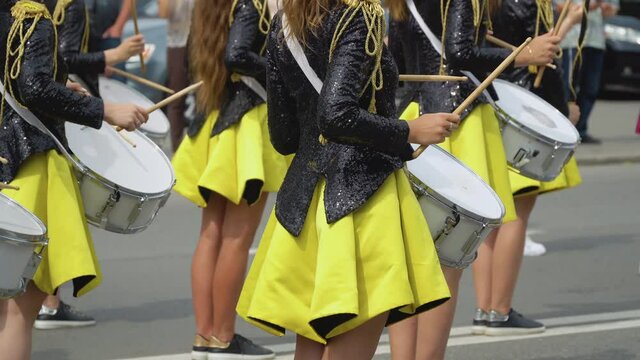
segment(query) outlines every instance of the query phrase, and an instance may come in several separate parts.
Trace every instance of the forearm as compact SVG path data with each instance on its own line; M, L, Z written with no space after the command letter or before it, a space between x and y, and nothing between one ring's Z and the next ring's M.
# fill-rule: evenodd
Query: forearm
M168 18L170 14L170 1L168 0L158 0L158 16L161 18Z
M133 0L122 0L122 4L120 12L113 26L117 26L121 29L123 28L128 19L129 19L132 7Z

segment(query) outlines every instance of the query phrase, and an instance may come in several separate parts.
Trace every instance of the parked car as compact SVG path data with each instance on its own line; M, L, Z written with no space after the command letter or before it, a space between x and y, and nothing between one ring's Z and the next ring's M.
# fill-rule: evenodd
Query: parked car
M619 15L606 19L605 25L605 33L607 50L605 54L604 65L601 84L602 83L603 90L623 90L627 89L640 90L640 19L631 16Z

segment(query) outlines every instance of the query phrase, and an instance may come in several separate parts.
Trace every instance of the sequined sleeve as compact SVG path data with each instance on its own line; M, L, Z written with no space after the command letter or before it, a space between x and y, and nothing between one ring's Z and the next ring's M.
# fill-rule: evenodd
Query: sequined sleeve
M472 2L469 0L451 0L450 7L448 11L447 21L445 33L445 49L446 57L451 67L460 70L465 70L479 73L492 71L510 54L510 50L498 48L483 47L485 32L483 27L478 33L474 24Z
M324 81L324 85L318 101L318 126L324 137L333 142L355 145L366 145L376 150L396 155L403 153L406 148L409 131L407 123L394 118L389 118L371 113L368 109L371 90L367 85L375 65L376 59L366 53L365 46L367 39L368 29L364 16L358 14L343 33L335 47L332 60L328 66Z
M85 13L83 1L73 1L65 10L64 22L58 28L59 50L68 68L71 73L93 73L98 74L103 72L106 64L104 52L101 51L97 52L85 53L81 52L83 36L85 28Z
M523 0L517 1L507 0L502 2L500 10L494 18L493 21L494 35L499 38L513 45L521 43L525 39L530 36L534 36L535 32L537 17L537 6L534 0ZM541 30L541 34L547 31Z
M269 35L267 50L267 77L268 115L268 124L271 141L275 149L282 154L288 155L296 152L299 146L300 128L295 109L296 103L286 88L277 63L278 55L281 51L287 51L285 43L279 36L280 31L272 31Z
M233 21L230 27L228 40L225 53L225 64L230 71L244 75L251 76L259 80L264 80L266 76L266 59L259 54L255 50L254 44L259 37L260 31L260 15L258 11L251 0L238 0L236 7L233 11Z
M62 121L68 121L96 128L101 128L104 111L104 106L102 100L94 97L81 95L70 90L64 85L56 82L54 78L54 44L55 44L51 22L40 21L34 33L26 44L20 74L17 79L17 85L16 89L23 104L36 113L46 114L48 118L52 118Z

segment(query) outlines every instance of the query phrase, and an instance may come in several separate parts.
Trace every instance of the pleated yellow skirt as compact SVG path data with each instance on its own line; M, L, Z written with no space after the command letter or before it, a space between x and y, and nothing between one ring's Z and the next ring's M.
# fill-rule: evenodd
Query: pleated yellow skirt
M4 190L3 192L35 215L47 226L49 243L33 281L38 288L45 293L52 294L63 284L73 280L74 296L81 296L95 288L101 283L102 276L85 216L79 188L72 168L66 158L53 150L48 152L33 155L22 164L17 175L11 184L19 187L20 191Z
M290 234L272 214L247 278L237 308L238 314L246 320L272 334L282 336L286 329L319 343L326 343L328 339L352 330L378 315L390 311L388 325L443 303L450 295L426 221L404 172L398 170L390 176L376 193L361 208L330 225L326 221L324 205L324 179L319 183L315 191L302 232L297 238Z
M503 219L503 223L517 219L509 177L509 173L498 121L491 106L486 103L478 106L462 121L461 125L452 135L439 145L465 164L486 182L497 194L503 203L506 211ZM414 102L409 105L402 115L401 119L412 120L420 116L419 104Z
M174 190L200 207L206 206L210 192L218 193L237 205L244 199L250 204L258 200L262 192L276 192L281 185L289 165L289 158L278 153L271 144L267 126L267 108L264 103L246 113L239 122L215 136L211 137L211 133L218 117L218 111L213 111L208 117L203 127L195 137L186 137L177 150L172 161L176 176L176 183Z
M575 157L572 157L557 178L548 182L543 182L529 178L519 174L512 170L509 171L510 181L514 196L518 196L534 194L541 194L554 191L571 188L581 184L582 180Z

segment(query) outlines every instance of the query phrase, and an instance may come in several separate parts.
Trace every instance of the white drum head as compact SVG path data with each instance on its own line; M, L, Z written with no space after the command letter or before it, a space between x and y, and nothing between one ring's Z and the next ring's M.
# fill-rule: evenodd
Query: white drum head
M513 119L522 125L553 140L564 143L569 143L573 144L579 142L579 134L571 122L560 112L550 104L541 98L529 91L519 86L503 80L497 79L492 82L500 100L495 103Z
M67 122L65 126L70 149L83 164L99 175L118 186L144 194L159 194L172 188L174 176L170 162L164 154L153 142L140 132L123 132L137 146L134 147L126 142L121 135L116 132L114 128L105 122L99 130Z
M115 80L104 77L100 77L99 82L100 94L104 101L114 103L133 103L146 109L155 104L142 94L123 83ZM150 114L148 122L141 126L140 130L152 134L164 135L168 133L170 129L170 125L168 119L160 109Z
M492 219L500 219L504 214L503 205L495 193L482 179L452 156L436 145L430 145L420 157L406 163L408 170L425 184L443 197L460 207L485 218Z
M30 236L43 236L46 232L46 228L42 222L30 212L25 209L20 205L11 199L0 193L0 235L4 229L5 230L14 233Z

